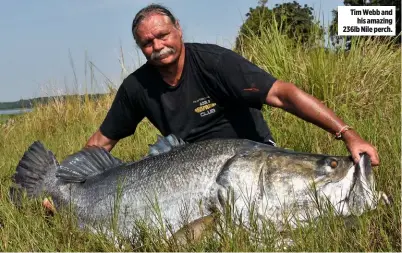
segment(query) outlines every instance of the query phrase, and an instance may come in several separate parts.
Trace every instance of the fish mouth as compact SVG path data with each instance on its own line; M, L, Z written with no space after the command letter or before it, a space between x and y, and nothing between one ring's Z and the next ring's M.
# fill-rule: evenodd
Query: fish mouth
M354 167L353 181L351 186L350 191L345 200L349 208L350 213L354 215L359 216L366 210L372 210L376 208L378 200L378 194L375 189L375 183L370 158L365 152L361 157L359 161Z

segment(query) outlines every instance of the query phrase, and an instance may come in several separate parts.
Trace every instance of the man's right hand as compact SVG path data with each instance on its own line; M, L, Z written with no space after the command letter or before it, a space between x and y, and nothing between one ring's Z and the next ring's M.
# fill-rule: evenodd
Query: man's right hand
M109 152L112 150L118 141L119 140L113 140L108 138L102 134L100 130L97 130L89 139L86 144L85 147L94 146L101 147L108 151Z

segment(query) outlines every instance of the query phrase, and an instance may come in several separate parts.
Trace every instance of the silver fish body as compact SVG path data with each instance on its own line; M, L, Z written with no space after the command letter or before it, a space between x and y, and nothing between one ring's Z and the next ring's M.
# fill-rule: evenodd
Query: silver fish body
M59 165L51 152L46 150L41 143L35 142L25 154L18 165L14 180L18 188L25 188L30 196L34 197L43 192L51 196L57 208L70 203L76 208L79 219L86 224L100 224L107 227L114 218L120 232L124 234L130 233L137 220L144 219L159 224L169 224L172 233L179 230L184 224L208 215L217 210L222 211L232 198L237 213L247 217L252 207L258 217L270 221L279 226L285 222L305 221L309 217L318 217L321 213L318 208L329 202L339 215L361 214L365 211L376 208L378 199L369 158L364 154L356 166L350 157L295 152L247 140L237 139L215 139L189 144L182 144L167 152L147 157L135 162L122 162L104 150L97 148L86 148L68 157ZM294 215L286 216L286 210L292 210ZM36 182L30 182L33 177Z

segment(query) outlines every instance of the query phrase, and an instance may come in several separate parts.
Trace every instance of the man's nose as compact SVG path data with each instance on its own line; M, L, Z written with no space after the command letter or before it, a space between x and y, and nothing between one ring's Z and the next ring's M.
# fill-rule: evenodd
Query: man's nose
M153 48L155 51L159 51L163 49L164 46L163 45L161 40L155 39L154 38L153 44Z

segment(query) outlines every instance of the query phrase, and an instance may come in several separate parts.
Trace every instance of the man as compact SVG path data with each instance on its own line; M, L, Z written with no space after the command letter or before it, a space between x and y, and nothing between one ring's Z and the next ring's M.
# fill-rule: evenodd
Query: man
M332 133L344 141L354 160L358 162L360 153L367 152L371 159L373 167L379 165L379 159L376 149L363 139L317 99L302 91L293 84L276 79L266 72L232 51L215 45L183 42L183 35L179 23L169 10L160 5L152 4L140 10L133 20L132 31L135 41L147 59L147 63L126 78L119 88L114 101L102 125L89 139L86 146L99 146L111 151L118 141L134 133L139 122L146 116L165 136L172 133L188 142L193 142L216 137L245 138L273 145L275 143L260 111L263 104L281 108Z

